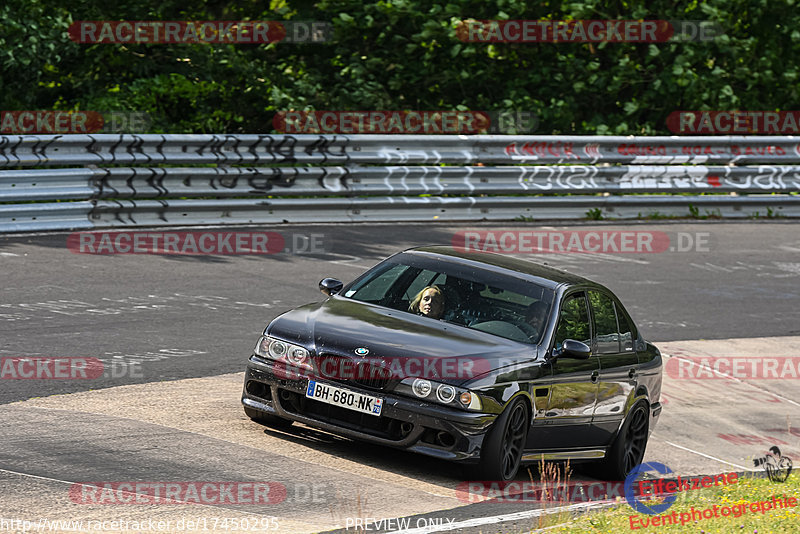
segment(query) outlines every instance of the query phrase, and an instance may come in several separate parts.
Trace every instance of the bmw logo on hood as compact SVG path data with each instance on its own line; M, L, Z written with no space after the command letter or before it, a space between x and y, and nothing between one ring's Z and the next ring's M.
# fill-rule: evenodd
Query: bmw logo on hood
M369 350L367 348L363 347L358 347L360 348L356 348L354 352L356 354L360 356L364 356L368 354L369 352Z

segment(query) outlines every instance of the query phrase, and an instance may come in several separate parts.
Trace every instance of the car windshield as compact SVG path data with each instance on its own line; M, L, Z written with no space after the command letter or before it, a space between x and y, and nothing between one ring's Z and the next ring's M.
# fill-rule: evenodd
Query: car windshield
M553 291L523 278L500 274L487 269L474 268L411 254L400 254L381 263L344 288L340 294L346 298L378 305L455 324L524 343L540 343L553 300Z

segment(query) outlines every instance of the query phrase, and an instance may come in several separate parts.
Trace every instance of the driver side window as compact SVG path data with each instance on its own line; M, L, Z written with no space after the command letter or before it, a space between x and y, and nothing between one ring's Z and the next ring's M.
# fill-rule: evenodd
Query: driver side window
M556 330L555 341L555 346L556 350L560 349L565 339L571 339L583 342L589 345L591 341L591 336L587 306L584 292L569 295L562 304L559 316L559 322Z

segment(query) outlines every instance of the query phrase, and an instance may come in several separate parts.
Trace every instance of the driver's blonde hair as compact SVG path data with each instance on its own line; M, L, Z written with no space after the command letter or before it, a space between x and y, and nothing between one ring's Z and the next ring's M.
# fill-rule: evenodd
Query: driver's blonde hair
M413 313L419 313L419 306L425 292L429 290L433 290L434 295L440 299L443 305L444 303L444 295L441 289L435 285L427 286L420 291L418 293L411 302L409 306L409 311Z

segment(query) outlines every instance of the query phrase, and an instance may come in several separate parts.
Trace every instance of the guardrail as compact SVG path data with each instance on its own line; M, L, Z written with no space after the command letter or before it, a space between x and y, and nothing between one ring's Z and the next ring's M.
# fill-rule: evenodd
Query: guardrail
M632 218L650 215L687 215L691 212L726 217L775 216L800 217L800 137L443 136L364 135L352 136L282 135L147 135L106 135L0 136L0 232L112 227L295 222L476 220L543 219L580 219L591 211L594 217Z

